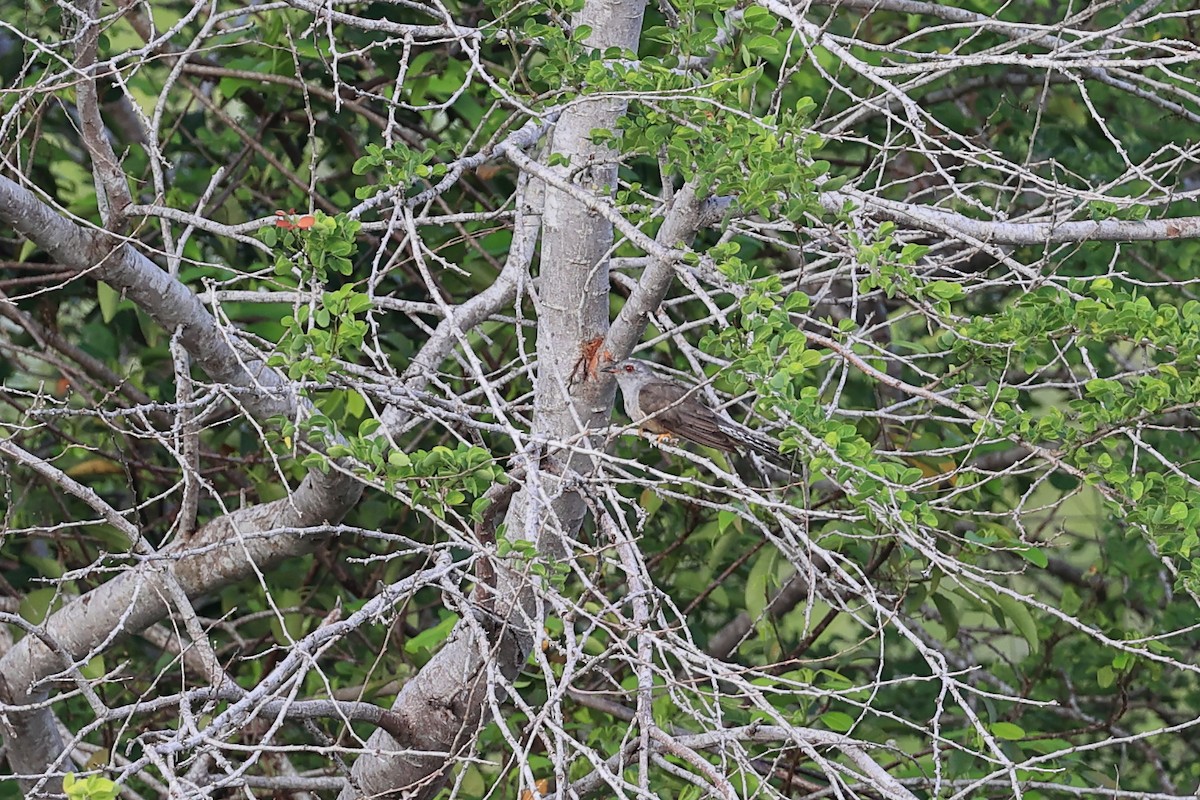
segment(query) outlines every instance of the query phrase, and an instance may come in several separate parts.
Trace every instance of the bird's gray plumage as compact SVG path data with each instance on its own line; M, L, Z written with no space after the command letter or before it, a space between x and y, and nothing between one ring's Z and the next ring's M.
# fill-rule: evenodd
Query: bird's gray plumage
M765 456L775 459L780 457L778 445L770 438L723 417L703 403L696 388L657 375L649 363L635 359L628 359L603 369L615 375L621 389L625 410L630 419L644 429L654 433L671 435L732 453L740 446L745 446Z

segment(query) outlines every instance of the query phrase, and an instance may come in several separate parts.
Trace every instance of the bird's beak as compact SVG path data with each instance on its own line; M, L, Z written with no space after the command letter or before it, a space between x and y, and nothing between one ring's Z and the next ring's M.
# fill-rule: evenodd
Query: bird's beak
M614 374L618 372L618 365L614 363L610 363L609 365L599 368L599 371L605 373Z

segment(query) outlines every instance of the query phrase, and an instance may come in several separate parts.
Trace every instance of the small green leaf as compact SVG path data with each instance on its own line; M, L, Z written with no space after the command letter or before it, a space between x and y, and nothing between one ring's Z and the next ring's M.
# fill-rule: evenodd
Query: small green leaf
M830 711L821 715L820 719L825 726L834 731L844 733L850 731L854 724L854 718L844 712L836 711Z
M449 635L458 621L457 615L450 614L436 625L425 630L408 639L404 644L404 648L407 653L414 654L422 650L432 650L434 646L443 642Z
M103 281L98 281L96 285L97 289L97 297L103 320L106 323L111 322L117 312L121 298L120 293Z
M1073 617L1082 607L1082 599L1072 586L1064 585L1060 600L1060 610Z
M783 51L783 47L776 37L763 34L751 36L751 38L744 44L748 50L756 55L767 57L772 57L780 55Z
M995 601L1005 615L1014 625L1029 645L1031 654L1038 652L1040 643L1036 623L1028 608L1022 603L1006 595L998 594Z
M1043 569L1047 567L1048 563L1048 557L1040 548L1029 546L1024 549L1019 551L1021 556L1031 563Z
M938 280L927 285L926 289L929 294L938 299L949 301L958 299L963 296L964 290L960 284L942 280Z
M1007 722L998 722L990 724L990 729L993 734L999 738L1011 741L1016 741L1025 738L1026 734L1024 730L1019 726L1013 723Z
M951 599L942 594L933 594L932 599L936 608L941 616L943 625L946 630L947 639L954 639L957 635L959 627L959 617L957 607Z

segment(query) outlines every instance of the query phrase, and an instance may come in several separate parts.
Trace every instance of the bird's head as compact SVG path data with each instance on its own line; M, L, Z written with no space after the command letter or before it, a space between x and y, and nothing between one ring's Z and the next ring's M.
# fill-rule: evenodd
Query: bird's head
M646 378L653 377L655 374L651 366L646 362L636 359L628 359L602 367L600 371L615 375L620 380L624 378L644 377Z

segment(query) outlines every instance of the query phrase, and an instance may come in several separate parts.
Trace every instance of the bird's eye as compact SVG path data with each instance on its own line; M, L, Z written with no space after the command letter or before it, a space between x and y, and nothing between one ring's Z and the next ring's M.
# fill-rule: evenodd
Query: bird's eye
M633 372L633 368L632 365L626 365L623 370L629 373Z

